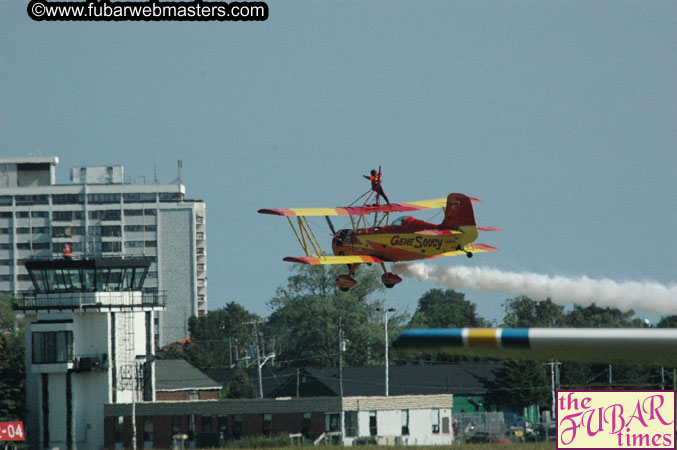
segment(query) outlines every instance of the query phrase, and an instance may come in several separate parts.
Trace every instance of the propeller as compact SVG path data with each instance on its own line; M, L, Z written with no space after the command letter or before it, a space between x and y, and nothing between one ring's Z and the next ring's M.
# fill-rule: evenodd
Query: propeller
M325 218L331 231L333 235L336 235L336 231L331 220L330 220L329 216L325 216Z

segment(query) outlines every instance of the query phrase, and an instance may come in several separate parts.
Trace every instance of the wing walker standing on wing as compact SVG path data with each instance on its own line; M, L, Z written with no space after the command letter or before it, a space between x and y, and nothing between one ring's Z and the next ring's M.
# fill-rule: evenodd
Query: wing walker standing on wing
M379 263L384 271L381 280L388 289L402 281L400 277L386 269L385 262L401 262L461 255L465 254L469 259L475 253L494 251L498 249L485 244L474 244L479 231L498 231L496 227L476 227L472 204L481 201L459 193L453 193L444 198L405 203L390 204L381 187L381 167L378 171L372 170L372 176L377 175L376 184L372 180L372 189L346 207L324 208L262 209L258 213L285 216L306 256L298 257L285 257L284 261L306 264L348 264L349 274L337 276L336 286L344 292L357 284L353 276L360 264ZM325 216L332 234L332 255L327 255L322 249L308 222L307 216ZM390 213L407 213L441 207L444 212L444 219L439 225L422 221L405 215L390 222ZM352 227L336 231L329 216L348 216ZM353 206L366 196L362 206ZM382 195L387 205L381 205L379 201ZM373 221L367 222L369 216L373 216ZM292 220L296 216L296 227ZM373 194L376 199L371 203Z

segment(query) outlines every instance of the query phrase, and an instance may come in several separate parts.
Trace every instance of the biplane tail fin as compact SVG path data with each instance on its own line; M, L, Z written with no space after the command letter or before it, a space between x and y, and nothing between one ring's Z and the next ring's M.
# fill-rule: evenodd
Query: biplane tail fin
M476 225L473 209L470 198L463 194L457 193L452 193L447 198L447 203L445 211L445 217L440 226L443 228L458 229L461 227L472 226Z

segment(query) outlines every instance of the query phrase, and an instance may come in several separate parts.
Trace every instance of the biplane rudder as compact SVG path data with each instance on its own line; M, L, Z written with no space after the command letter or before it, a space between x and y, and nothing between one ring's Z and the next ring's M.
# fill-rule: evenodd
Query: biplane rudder
M473 209L471 201L469 197L460 193L451 193L447 198L447 204L445 210L445 217L443 221L440 225L441 228L458 229L462 227L476 227L476 224Z

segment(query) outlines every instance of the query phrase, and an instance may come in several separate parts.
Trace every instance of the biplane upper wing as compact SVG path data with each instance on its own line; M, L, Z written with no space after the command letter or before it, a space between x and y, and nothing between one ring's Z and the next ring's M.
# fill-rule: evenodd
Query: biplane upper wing
M260 209L258 212L262 214L266 214L284 216L337 216L360 215L366 215L379 212L409 212L428 209L445 207L447 203L447 198L437 198L439 199L426 200L413 202L378 205L357 206L330 208L301 208L279 209ZM481 201L475 198L470 198L471 202L476 203Z
M375 263L386 262L378 258L364 255L327 256L320 256L312 255L314 256L302 257L286 257L282 260L289 262L292 262L313 265L326 264L347 264L370 263Z
M470 244L465 246L463 250L458 250L429 256L424 259L427 259L464 255L468 252L477 253L496 251L498 250L498 248L485 244Z

